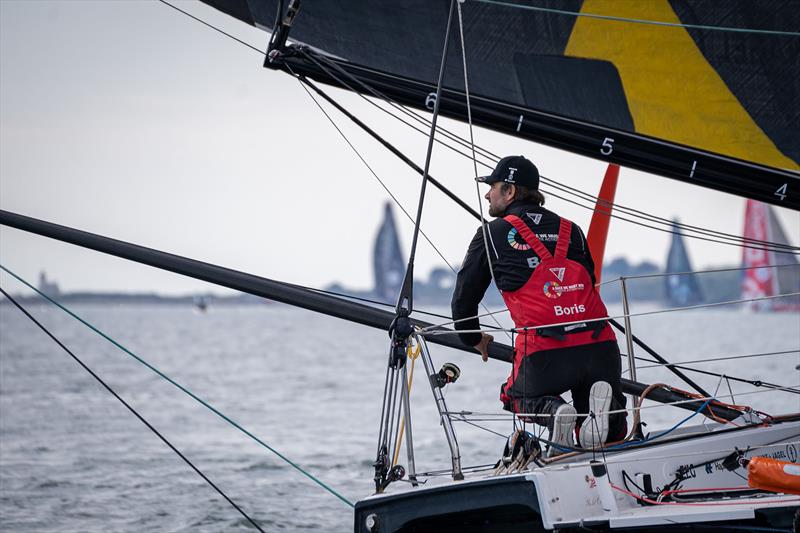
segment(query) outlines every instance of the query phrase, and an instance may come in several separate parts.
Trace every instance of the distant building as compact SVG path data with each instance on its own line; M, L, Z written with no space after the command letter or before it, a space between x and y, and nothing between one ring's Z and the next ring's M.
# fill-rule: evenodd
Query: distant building
M38 289L44 294L52 298L57 298L60 294L60 288L56 282L47 280L46 273L42 270L39 275Z

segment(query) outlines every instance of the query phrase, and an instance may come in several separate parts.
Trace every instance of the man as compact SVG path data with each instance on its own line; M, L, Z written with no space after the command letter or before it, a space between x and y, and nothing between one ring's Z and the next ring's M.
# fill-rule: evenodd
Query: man
M595 287L594 264L583 233L578 226L543 208L544 197L539 190L539 173L534 164L521 155L502 158L490 176L477 178L491 187L485 196L489 203L489 215L496 218L487 225L488 247L484 241L483 228L479 228L470 245L457 279L452 301L452 313L458 330L479 330L478 307L492 279L492 272L517 329L512 373L500 389L504 409L517 413L538 413L533 421L550 429L550 456L571 448L577 413L597 413L597 417L581 422L578 445L595 449L608 440L622 440L626 431L625 413L608 417L607 410L623 408L626 400L620 389L621 362L614 332L605 320L594 320L608 315ZM485 333L460 333L462 342L477 349L486 361L492 336ZM572 394L574 407L566 403L559 395L569 390ZM565 321L571 324L548 327Z

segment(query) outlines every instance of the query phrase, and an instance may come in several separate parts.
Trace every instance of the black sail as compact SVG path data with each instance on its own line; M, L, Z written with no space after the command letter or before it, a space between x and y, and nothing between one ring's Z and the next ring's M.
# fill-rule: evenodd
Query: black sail
M462 5L473 119L476 124L590 157L786 207L800 209L800 43L800 11L792 0L732 0L721 5L713 0L654 0L647 2L588 2L570 0L536 2L537 7L626 19L667 22L668 26L523 9L527 4L468 2ZM265 66L290 69L320 81L367 93L355 78L399 102L424 109L435 84L450 0L314 2L304 1L289 34L290 40L313 47L313 54L291 54ZM450 117L467 120L459 32L452 32L441 112ZM210 5L242 21L270 31L275 23L279 0L203 0ZM770 30L775 33L711 30L706 27ZM312 60L314 54L323 54L324 62ZM330 61L345 71L346 75L331 68Z

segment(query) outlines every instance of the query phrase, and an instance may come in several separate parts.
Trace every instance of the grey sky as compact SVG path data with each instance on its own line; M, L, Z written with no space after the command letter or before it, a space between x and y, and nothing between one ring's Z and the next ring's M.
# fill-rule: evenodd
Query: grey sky
M0 0L0 208L281 280L319 287L336 280L355 287L370 287L372 243L387 194L296 83L289 76L261 68L262 56L155 1L111 2L28 2ZM0 256L4 265L32 281L43 268L67 290L97 289L177 293L211 288L205 284L6 228L0 228ZM616 201L664 217L678 216L683 222L741 234L744 200L623 168ZM605 164L478 129L475 141L497 153L524 153L535 161L544 175L596 194ZM430 188L422 226L450 262L459 263L476 227L475 220ZM420 178L337 114L333 114L369 163L409 212L415 212ZM606 258L624 255L633 260L651 259L662 265L669 245L669 235L613 220ZM333 91L340 100L422 164L427 140L377 112L354 95ZM436 147L431 173L475 207L478 203L471 162ZM267 36L197 2L180 2L181 7L263 49ZM687 243L695 267L739 263L742 249L688 239ZM587 229L590 212L552 198L547 205ZM442 260L421 240L417 272L423 276ZM794 245L800 240L800 214L779 209L780 217ZM406 253L413 226L395 208ZM446 126L467 136L466 125L445 121ZM3 284L16 293L20 287L3 274Z

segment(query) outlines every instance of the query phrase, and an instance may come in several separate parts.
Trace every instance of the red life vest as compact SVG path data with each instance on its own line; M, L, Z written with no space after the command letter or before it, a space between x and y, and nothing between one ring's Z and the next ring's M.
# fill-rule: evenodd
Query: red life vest
M533 329L537 326L607 317L607 310L593 284L590 275L584 266L566 257L570 241L572 222L562 218L560 223L555 255L551 254L531 229L517 216L509 215L504 217L516 230L522 238L537 254L540 261L526 283L516 291L503 291L502 295L516 327L533 327L518 334L515 344L514 369L509 379L509 386L514 380L523 357L539 351L597 343L616 339L614 332L606 321L602 321Z

